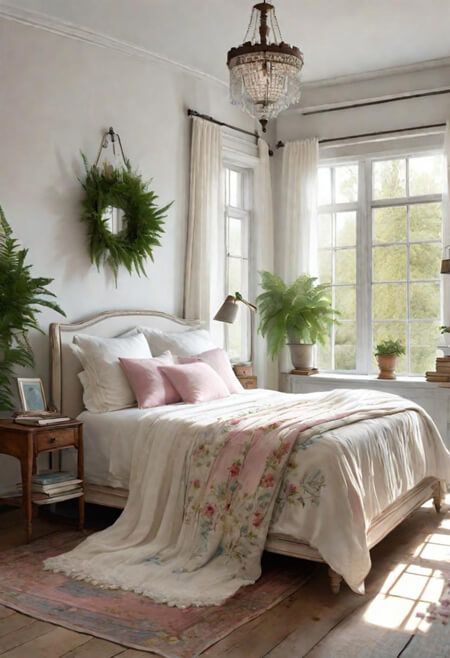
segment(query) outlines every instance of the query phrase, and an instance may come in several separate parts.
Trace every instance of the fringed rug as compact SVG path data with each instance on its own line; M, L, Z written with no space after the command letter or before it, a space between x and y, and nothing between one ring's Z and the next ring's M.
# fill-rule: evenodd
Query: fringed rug
M35 618L137 649L156 653L167 658L194 658L239 627L273 607L298 589L310 577L314 567L312 563L276 556L267 556L263 564L263 575L254 585L243 588L222 606L179 609L156 603L143 596L119 590L104 590L85 582L43 570L42 563L45 558L73 549L80 541L80 533L72 532L55 533L26 545L0 553L0 603Z

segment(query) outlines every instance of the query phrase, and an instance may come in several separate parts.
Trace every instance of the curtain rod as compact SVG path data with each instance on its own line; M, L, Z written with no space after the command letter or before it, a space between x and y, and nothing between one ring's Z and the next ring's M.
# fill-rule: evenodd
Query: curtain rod
M381 136L392 134L428 129L445 127L447 123L443 122L444 123L431 124L398 129L378 131L353 135L349 135L340 137L324 139L319 140L319 144L324 144L361 138ZM282 148L286 145L281 139L276 146L277 149Z
M407 95L388 98L384 98L370 101L371 100L357 103L350 103L346 105L342 105L338 106L306 111L302 112L302 116L308 116L318 114L365 107L413 99L434 96L450 93L450 87L433 91L412 93Z
M203 114L191 109L187 109L187 115L200 118L218 125L223 126L242 133L254 137L258 142L259 137L258 133L249 131L241 128L218 120L210 116Z

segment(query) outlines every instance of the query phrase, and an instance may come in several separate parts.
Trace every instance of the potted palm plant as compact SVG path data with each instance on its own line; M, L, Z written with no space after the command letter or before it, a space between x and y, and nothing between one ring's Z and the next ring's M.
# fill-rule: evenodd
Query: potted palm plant
M262 335L267 338L267 347L269 355L273 358L280 353L286 342L289 346L293 365L297 369L309 369L313 367L313 345L318 342L323 344L338 313L332 308L329 296L329 286L316 283L316 278L306 275L301 275L290 285L285 284L280 277L265 270L261 274L261 285L263 292L258 296L256 301L260 319L259 330Z
M51 283L52 279L40 277L31 277L31 265L26 264L27 250L20 248L17 242L13 237L11 229L0 206L0 307L2 311L0 319L0 411L13 410L14 404L11 383L16 367L32 367L34 362L33 354L27 338L29 330L41 330L38 325L37 315L40 311L39 307L48 307L64 315L63 311L59 307L51 298L56 297L45 287Z
M402 343L397 340L385 340L377 344L375 352L379 368L379 372L378 379L396 379L396 375L395 370L397 357L405 354L405 349Z

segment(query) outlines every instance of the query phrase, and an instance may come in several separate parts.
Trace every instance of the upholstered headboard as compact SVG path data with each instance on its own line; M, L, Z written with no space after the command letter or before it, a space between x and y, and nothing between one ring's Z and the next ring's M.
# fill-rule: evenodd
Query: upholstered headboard
M115 337L137 326L145 326L166 331L182 331L194 326L199 326L200 322L185 320L162 312L147 310L131 310L129 311L112 311L103 313L80 322L70 324L52 323L49 328L50 350L50 375L51 403L62 413L71 417L75 417L83 410L82 389L78 374L83 369L70 347L74 336L81 333L104 337Z

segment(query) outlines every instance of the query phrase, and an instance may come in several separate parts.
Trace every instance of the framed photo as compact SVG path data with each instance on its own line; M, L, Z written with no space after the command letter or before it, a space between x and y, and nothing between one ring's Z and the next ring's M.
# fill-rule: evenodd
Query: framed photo
M18 389L23 411L44 411L47 409L47 405L42 380L39 378L17 378Z

